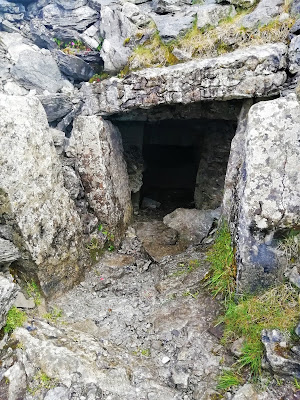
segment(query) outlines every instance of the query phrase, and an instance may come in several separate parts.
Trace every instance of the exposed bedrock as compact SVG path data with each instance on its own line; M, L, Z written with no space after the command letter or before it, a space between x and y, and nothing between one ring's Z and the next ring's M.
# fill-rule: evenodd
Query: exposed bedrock
M74 204L64 186L62 171L48 124L46 114L40 101L34 97L8 96L0 93L0 135L1 139L0 156L0 213L1 235L5 240L9 240L18 249L9 261L14 261L13 266L21 272L38 279L45 295L51 295L71 287L81 276L83 267L81 263L87 264L85 259L81 234L81 223ZM11 244L10 248L15 249Z
M95 114L110 115L122 112L124 113L136 109L147 109L158 105L185 104L211 100L228 100L277 95L280 87L286 80L286 55L287 49L284 44L279 43L244 49L212 59L196 60L173 66L161 68L146 69L132 73L123 79L111 78L95 85L86 85L83 90L85 100L84 113L88 115Z
M299 136L300 106L294 94L287 97L259 103L252 106L247 117L246 110L242 110L238 131L236 136L232 143L231 154L225 184L223 211L231 223L237 248L238 276L239 289L248 291L255 290L258 286L273 284L276 276L282 277L280 254L277 249L277 238L280 233L299 227L300 223L300 178L299 174L300 156Z
M116 240L121 238L131 218L132 211L129 182L125 161L123 157L123 149L121 137L118 129L110 122L104 121L101 117L95 116L80 116L75 120L69 147L67 151L68 156L74 157L77 161L78 169L86 194L89 204L101 223L105 223L115 235Z

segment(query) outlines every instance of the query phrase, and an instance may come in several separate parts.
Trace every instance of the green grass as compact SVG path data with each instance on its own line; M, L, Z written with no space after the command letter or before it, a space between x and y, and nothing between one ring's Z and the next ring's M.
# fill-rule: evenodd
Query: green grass
M39 370L35 376L34 375L33 380L30 385L31 386L28 386L27 390L30 394L34 396L38 393L44 390L49 390L55 387L58 383L55 379L50 378L46 373L40 370Z
M99 82L103 80L108 79L110 77L108 73L102 72L103 73L93 75L93 76L94 77L90 78L89 83Z
M170 277L180 277L178 276L186 275L192 272L200 266L200 260L196 260L189 260L186 264L186 262L179 263L178 266L178 270L171 274Z
M21 311L14 306L8 311L7 317L6 324L4 327L4 332L6 333L10 333L14 331L17 327L21 327L23 325L27 318L26 313Z
M224 315L219 319L219 323L224 323L224 333L222 341L224 345L228 344L241 337L245 340L241 351L241 355L237 361L236 366L239 370L248 368L252 376L256 378L261 375L261 364L264 351L264 347L261 341L261 333L263 329L277 329L292 334L300 316L299 297L298 291L290 284L284 283L269 289L263 293L241 296L236 303L235 292L236 268L234 252L231 242L231 236L227 225L223 224L217 233L214 245L208 252L207 259L210 263L211 267L206 280L206 285L210 290L214 296L220 294L224 300L224 304L225 308ZM226 380L230 381L231 375L226 372L223 381L223 385L227 385ZM294 239L297 235L293 235L293 244L298 245L298 241ZM289 250L287 255L290 257L294 253ZM291 243L289 243L290 250Z
M229 230L228 225L224 222L217 232L215 242L207 254L207 259L210 263L211 267L208 276L206 285L210 290L214 296L220 294L226 301L230 301L234 295L236 284L236 268L234 252L231 241L231 236Z
M149 348L145 348L147 349L141 349L140 352L142 356L146 357L150 357L151 353Z
M288 36L290 28L295 23L295 18L289 18L283 21L278 18L276 18L266 25L251 29L241 26L241 19L247 14L252 11L253 7L246 10L239 9L236 16L223 19L217 27L207 26L198 30L196 20L193 25L186 33L167 43L162 41L157 31L145 42L134 49L130 58L128 64L120 74L120 78L126 75L131 71L146 68L167 66L176 64L182 62L174 56L173 51L176 48L188 55L188 58L201 58L216 57L222 54L230 52L242 47L246 47L268 43L288 42Z
M56 307L54 307L51 311L43 315L43 319L44 318L49 322L57 323L55 322L57 322L59 318L61 318L63 313L61 309L59 309Z
M231 387L240 385L243 381L242 377L239 374L232 370L224 370L220 376L218 380L217 389L219 390L223 390L225 391L231 388Z
M264 292L263 294L254 296L248 296L243 299L237 304L232 301L227 304L227 309L224 316L219 320L225 323L225 329L222 341L225 344L240 337L244 337L244 344L242 348L242 354L237 363L240 368L248 367L255 378L261 374L261 364L264 348L261 339L261 331L264 329L278 329L285 332L292 332L299 319L300 313L298 293L290 284L282 284Z

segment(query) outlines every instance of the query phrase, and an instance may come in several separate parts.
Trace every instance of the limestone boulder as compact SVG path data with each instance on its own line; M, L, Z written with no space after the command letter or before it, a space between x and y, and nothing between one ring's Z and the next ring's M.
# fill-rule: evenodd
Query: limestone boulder
M237 228L233 236L236 239L239 289L249 291L254 290L258 287L273 284L277 276L282 276L280 259L278 258L276 233L299 226L300 222L300 180L298 168L300 161L299 130L300 114L300 107L295 94L286 97L266 102L260 102L252 106L247 116L243 118L243 128L239 132L238 139L233 145L225 185L224 208L227 212L227 216L230 223ZM228 208L229 193L235 204Z
M40 95L39 98L46 112L49 123L60 119L69 113L72 109L72 98L70 95L63 93L56 93L58 94L44 95Z
M291 7L291 13L292 15L296 15L297 16L300 12L300 0L292 0Z
M161 39L165 42L167 42L178 37L180 35L182 35L190 29L193 25L195 19L196 11L195 9L193 13L178 12L173 15L172 14L162 15L154 15L152 16L155 23L159 32Z
M81 223L73 202L64 186L61 165L57 156L45 112L42 105L36 97L28 97L8 96L0 94L0 135L1 139L0 158L0 215L1 223L7 225L13 232L13 243L18 249L21 255L19 260L15 261L14 267L38 279L45 295L50 295L71 287L81 277L84 259L84 254Z
M233 400L258 400L258 394L256 390L255 391L255 386L252 384L245 384L237 391L232 399Z
M14 78L22 84L27 89L37 88L40 90L47 90L50 92L55 93L63 87L63 80L57 65L51 54L43 54L39 52L28 50L24 50L20 55L16 64L11 68L11 72Z
M159 105L165 105L188 104L212 100L227 100L269 96L279 93L281 85L286 81L286 57L287 49L284 44L270 44L236 51L216 58L192 61L168 67L152 68L134 72L122 79L112 78L103 81L95 85L83 86L83 96L85 100L84 113L88 115L93 114L110 115L123 112L123 113L140 109L149 109Z
M229 3L235 6L240 7L246 9L252 7L257 4L259 0L227 0L227 3ZM223 3L223 0L216 0L216 3Z
M220 209L212 210L207 210L187 209L179 208L164 217L163 221L165 225L178 231L181 237L185 239L194 244L200 243L208 234L211 228L214 221L220 217Z
M230 5L225 6L223 5L209 4L199 8L197 15L197 27L200 29L206 26L217 26L221 20L230 17L235 17L236 13L234 6Z
M93 9L86 5L74 8L73 2L64 1L64 7L61 7L60 4L49 4L42 8L41 12L39 16L42 21L44 25L52 25L55 31L57 28L70 29L75 31L82 32L99 19L99 15L97 11Z
M154 11L158 14L175 13L173 12L180 11L184 6L188 5L192 5L192 1L188 0L153 0L152 2Z
M75 55L67 54L61 51L57 51L55 54L58 65L62 73L68 77L72 80L77 81L87 81L95 74L95 70L86 62Z
M279 15L282 10L282 6L284 5L284 0L260 0L260 1L254 11L242 18L241 23L240 21L241 26L248 28L252 28L268 24L273 18Z
M56 44L54 40L52 32L47 28L43 24L39 19L35 18L34 18L30 20L30 30L33 41L36 45L42 48L46 48L51 49L56 48Z
M272 372L276 374L295 377L296 379L300 379L300 370L299 353L297 353L297 348L299 352L299 347L293 347L290 351L290 343L288 335L284 333L277 329L266 329L262 331L261 336L262 343L264 344L266 362L264 367L272 370ZM296 350L295 352L292 350Z
M8 312L13 305L15 298L17 294L17 286L14 282L13 284L13 280L12 276L5 276L2 274L0 274L0 330L5 325L6 321L6 316Z
M98 116L79 116L74 122L74 127L70 141L70 146L67 150L68 155L74 157L77 161L78 171L90 206L101 223L106 225L111 232L115 234L117 241L122 236L130 220L132 211L129 182L126 168L126 164L123 155L123 149L120 131L109 122L104 120Z
M300 36L296 36L291 40L289 48L289 71L293 74L300 72Z
M27 40L18 33L14 33L0 32L0 40L3 51L3 57L0 57L0 74L12 79L18 84L29 90L34 88L38 94L42 94L46 90L50 93L55 93L63 89L68 84L62 76L56 63L49 50L39 48ZM3 73L1 73L1 68L3 68Z
M101 11L100 30L100 34L104 39L104 41L100 53L104 63L104 70L110 72L116 72L121 70L126 64L131 53L132 49L130 42L125 46L126 42L133 36L137 29L133 22L131 22L127 16L123 13L121 9L104 6Z

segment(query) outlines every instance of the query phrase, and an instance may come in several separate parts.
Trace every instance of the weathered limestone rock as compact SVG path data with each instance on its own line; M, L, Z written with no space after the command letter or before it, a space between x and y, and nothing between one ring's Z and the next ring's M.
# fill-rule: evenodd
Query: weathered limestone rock
M1 46L5 52L4 64L9 70L7 75L11 76L27 89L36 89L38 93L42 94L45 89L52 94L62 89L67 83L63 78L54 59L49 51L45 49L41 49L25 40L19 33L14 33L0 32L0 38Z
M152 2L154 11L159 14L174 13L172 12L180 11L183 6L192 4L192 1L188 0L153 0Z
M154 21L157 27L160 36L163 41L167 42L174 39L180 35L183 35L186 31L192 27L196 14L196 10L194 10L194 13L186 13L180 12L173 15L172 14L166 15L152 15Z
M13 283L13 279L10 275L10 277L4 277L1 273L0 276L0 330L5 325L6 321L6 317L7 313L13 305L17 292L17 286Z
M32 297L28 299L27 299L21 291L19 291L15 300L14 305L15 307L25 309L31 309L35 308L35 302L33 298Z
M63 82L61 75L53 58L50 54L42 54L38 52L30 51L26 51L26 50L21 53L17 62L11 70L12 75L26 87L29 89L37 87L43 90L47 90L50 92L55 92L62 88Z
M259 0L227 0L227 2L235 6L241 7L246 9L251 7L258 3ZM222 0L216 0L216 3L221 3L224 1Z
M155 220L149 222L139 222L134 225L135 230L138 238L146 251L154 260L159 261L166 255L178 254L182 249L178 243L178 233L176 230L169 227L161 221Z
M289 341L287 335L283 333L277 329L269 330L263 330L261 336L262 343L264 344L265 349L266 365L263 366L271 369L273 373L295 377L296 379L300 379L300 369L299 354L293 352L293 347L291 352L289 349L288 344ZM280 345L285 342L285 347Z
M129 57L134 46L134 40L131 40L137 31L139 26L142 26L148 23L150 19L138 9L138 7L133 4L127 2L120 8L112 8L108 6L104 6L101 10L100 30L100 34L104 39L100 54L104 64L104 70L113 73L120 71L127 63Z
M119 131L111 122L104 121L101 117L95 116L85 117L80 115L74 122L74 126L67 154L77 159L78 169L90 206L94 211L100 222L106 224L115 235L117 239L121 237L131 217L132 208L131 204L130 191L126 166L123 156L123 150L121 138Z
M279 263L276 254L276 243L273 239L274 233L283 229L290 229L300 224L300 179L298 170L300 159L299 136L300 106L294 94L290 96L266 102L261 102L251 107L247 118L244 114L237 139L233 141L232 151L229 163L229 168L225 183L224 212L230 222L238 228L234 232L237 248L238 278L239 290L254 291L257 286L273 284L278 272Z
M300 12L300 0L292 0L291 10L291 14L297 16Z
M88 115L97 113L106 115L125 112L140 108L145 109L164 104L186 104L210 100L226 100L259 97L279 93L279 87L286 81L286 46L282 44L273 44L257 47L253 47L233 52L214 59L197 60L169 67L150 69L134 72L124 79L112 78L84 89L86 103L84 107L84 113Z
M56 59L61 72L70 78L76 81L88 81L95 73L94 69L87 63L85 61L74 55L65 54L65 53L61 51L56 51Z
M56 43L54 42L52 34L50 30L46 28L40 20L36 18L30 20L30 29L31 35L33 40L36 45L42 48L46 48L51 49L56 48Z
M0 237L0 265L6 263L10 263L17 260L20 256L20 254L17 248L13 243L8 240L4 239Z
M51 25L55 28L63 28L72 29L76 31L82 32L89 26L96 22L99 16L98 12L94 10L88 6L83 6L76 8L71 8L74 6L63 8L56 4L49 4L43 8L40 17L44 25ZM72 5L73 1L71 3L66 1L64 7L68 2L68 5Z
M29 97L6 96L2 94L0 98L0 134L1 138L0 157L1 162L0 173L0 220L14 229L14 243L20 251L22 258L15 263L15 267L21 266L26 272L38 278L45 294L49 295L72 286L81 277L81 268L80 259L83 255L80 220L73 203L63 185L63 179L60 163L54 147L45 112L42 105L37 98Z
M99 26L96 22L94 25L92 25L88 28L81 34L80 35L81 40L88 46L92 49L96 50L100 43L100 37Z
M42 95L38 96L38 97L42 104L46 112L49 123L60 119L69 113L72 109L72 99L70 95L63 93L58 93L56 94L46 95Z
M244 17L240 22L241 26L248 28L253 28L259 25L259 26L268 24L273 18L279 15L281 11L284 4L284 0L260 0L260 1L254 11Z
M258 394L256 390L255 391L255 386L251 384L245 384L237 391L232 399L233 400L258 400Z
M293 74L300 72L300 36L295 36L291 41L289 48L289 71Z
M229 17L233 17L237 14L236 13L234 6L229 6L231 5L225 6L218 5L212 4L211 4L200 7L198 12L197 15L197 27L200 29L205 27L206 26L217 26L221 20Z
M187 209L179 208L164 217L163 221L165 225L178 231L181 237L189 241L189 242L197 244L208 235L209 231L212 226L213 222L220 217L220 209L212 210L207 210Z

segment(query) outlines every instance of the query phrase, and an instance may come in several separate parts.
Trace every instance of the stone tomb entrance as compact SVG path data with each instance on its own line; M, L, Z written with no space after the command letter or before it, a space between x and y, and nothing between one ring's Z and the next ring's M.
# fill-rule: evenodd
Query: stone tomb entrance
M161 203L159 209L162 216L180 208L215 209L221 205L226 171L230 150L231 141L236 131L237 122L234 114L233 120L196 118L188 119L165 119L157 121L114 121L113 123L118 126L122 136L130 181L134 208L155 206L155 202ZM154 200L153 204L147 200Z

